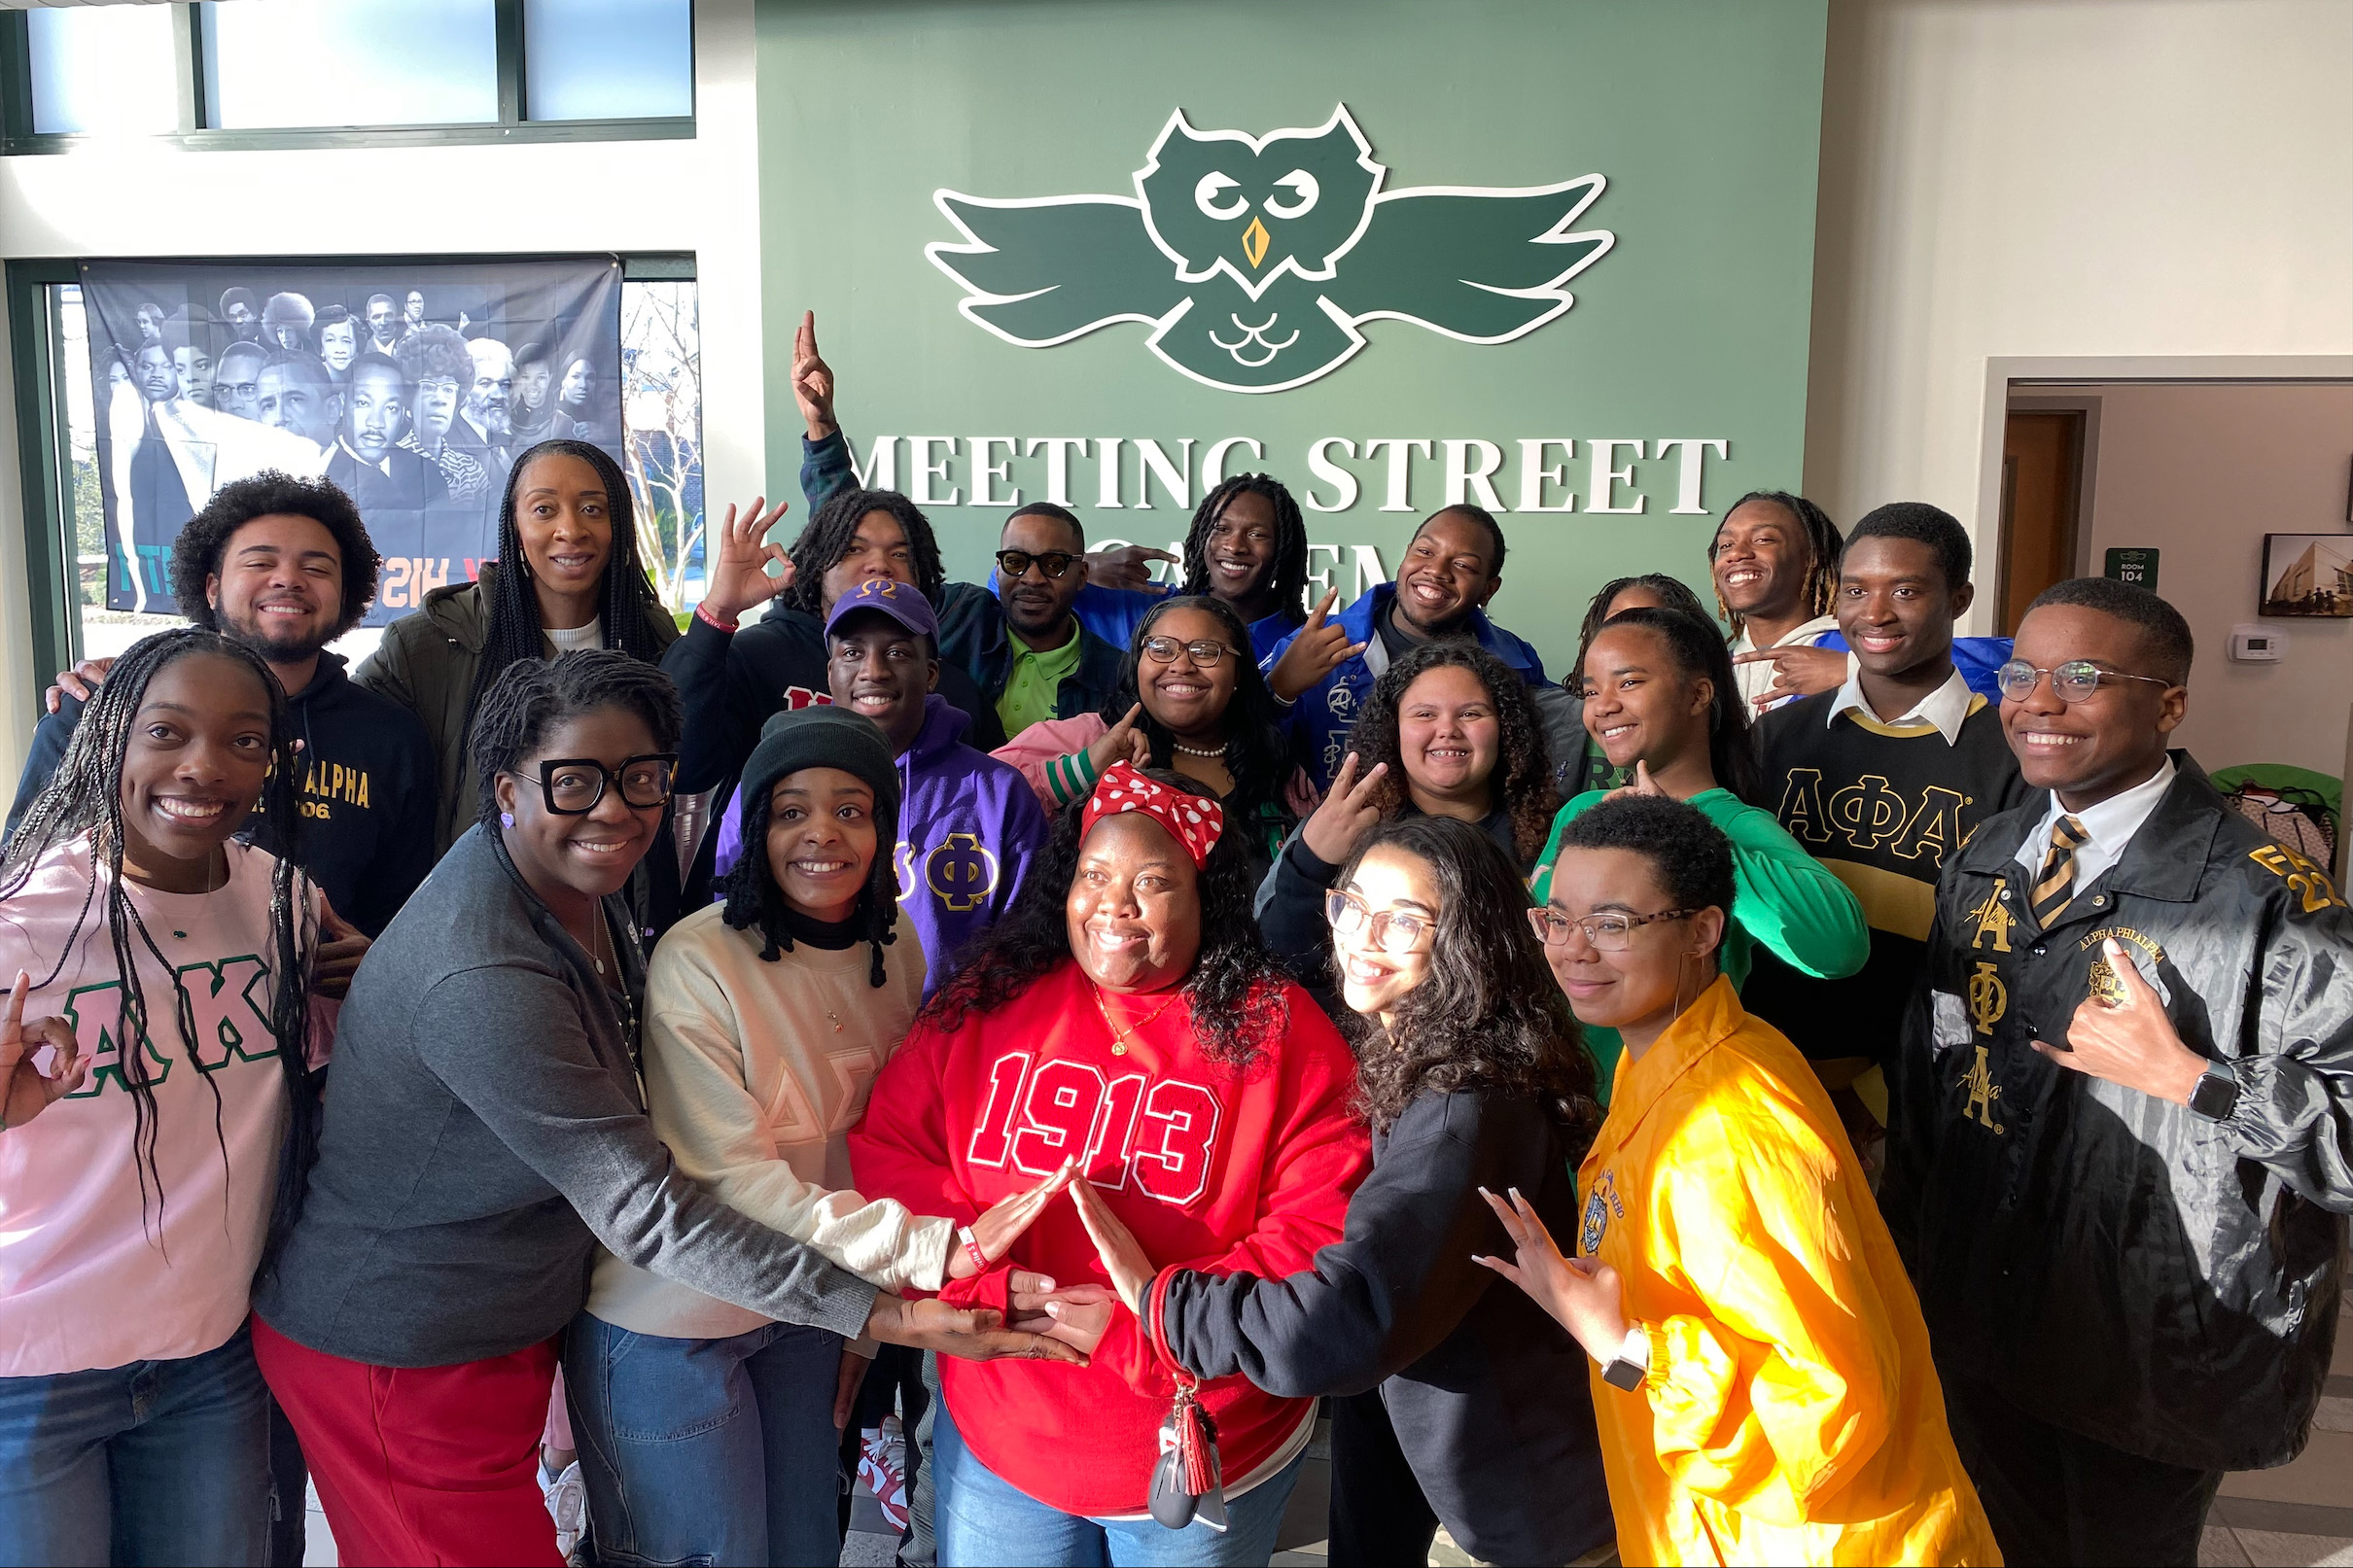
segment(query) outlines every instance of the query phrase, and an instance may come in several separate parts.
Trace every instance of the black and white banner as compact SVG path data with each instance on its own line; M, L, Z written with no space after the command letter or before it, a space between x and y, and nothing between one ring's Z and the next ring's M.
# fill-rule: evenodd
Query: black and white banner
M539 441L563 436L593 442L620 459L620 265L610 257L552 261L341 264L84 262L82 273L98 418L98 465L105 507L108 609L176 614L167 572L177 532L221 485L269 469L334 480L355 499L385 564L368 624L382 625L418 608L430 588L471 579L496 548L498 509L515 457Z

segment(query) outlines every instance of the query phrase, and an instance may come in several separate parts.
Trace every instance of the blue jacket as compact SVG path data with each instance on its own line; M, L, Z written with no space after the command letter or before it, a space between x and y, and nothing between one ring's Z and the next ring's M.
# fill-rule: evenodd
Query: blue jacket
M1996 679L1997 671L2013 656L2014 640L2006 637L1984 638L1955 637L1951 645L1952 660L1970 689L1998 706L2003 698ZM1849 645L1839 632L1829 632L1817 639L1814 646L1851 652Z
M1114 589L1090 584L1080 592L1072 609L1082 627L1123 651L1131 647L1135 634L1153 605L1179 592L1177 586L1165 584L1148 589ZM1294 611L1278 611L1248 624L1253 660L1267 660L1300 626L1305 617ZM992 573L989 587L996 592L996 579Z
M1290 720L1305 766L1319 786L1328 788L1345 758L1347 735L1380 674L1390 662L1375 629L1380 614L1395 597L1394 583L1384 583L1355 599L1336 618L1352 643L1365 644L1365 652L1348 660L1296 701ZM1541 687L1546 679L1538 653L1530 644L1494 624L1482 610L1474 610L1466 624L1481 646L1517 671L1528 684ZM1261 671L1269 671L1297 634L1294 630L1261 659Z
M897 760L901 790L896 860L901 911L913 926L927 960L926 997L950 977L962 953L1008 912L1032 864L1044 848L1049 826L1034 791L1018 770L962 743L972 719L962 710L934 692L926 699L926 720L913 745ZM739 800L730 799L720 820L714 877L722 877L743 852Z

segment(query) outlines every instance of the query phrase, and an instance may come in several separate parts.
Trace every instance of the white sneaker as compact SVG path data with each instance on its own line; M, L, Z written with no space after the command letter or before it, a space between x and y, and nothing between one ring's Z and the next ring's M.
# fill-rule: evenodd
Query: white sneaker
M873 1496L886 1522L895 1532L905 1529L908 1518L908 1504L905 1478L904 1446L896 1417L886 1417L884 1428L862 1432L858 1476Z
M569 1560L580 1539L585 1519L585 1497L579 1463L576 1458L552 1482L547 1481L544 1468L541 1472L544 1502L554 1523L559 1553Z

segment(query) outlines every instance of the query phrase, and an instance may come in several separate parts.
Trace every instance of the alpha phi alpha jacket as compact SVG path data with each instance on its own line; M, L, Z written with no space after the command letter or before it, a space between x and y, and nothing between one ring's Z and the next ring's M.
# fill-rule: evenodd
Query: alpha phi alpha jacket
M2195 1470L2281 1465L2303 1447L2329 1364L2338 1307L2346 1213L2353 1212L2353 916L2323 871L2234 815L2187 753L2175 752L2176 778L2117 864L2081 892L2048 931L2037 926L2018 851L2049 806L2045 792L1984 823L1946 871L1928 942L1927 980L1891 1070L1891 1132L1880 1202L1916 1284L1941 1368L1984 1380L2026 1411L2123 1450ZM2220 1121L2046 1061L2028 1042L2061 1043L2078 1005L2117 983L2101 950L2110 937L2125 945L2189 1048L2230 1067L2241 1087L2235 1109Z

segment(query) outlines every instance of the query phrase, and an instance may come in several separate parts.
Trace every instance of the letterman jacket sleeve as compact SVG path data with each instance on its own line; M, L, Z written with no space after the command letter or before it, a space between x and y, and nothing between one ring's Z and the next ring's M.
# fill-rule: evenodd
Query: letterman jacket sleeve
M1046 719L1033 724L989 754L1021 772L1044 811L1054 812L1091 791L1097 775L1086 755L1087 749L1109 728L1099 714L1083 714L1068 719Z
M1798 844L1769 812L1745 806L1718 822L1733 844L1737 900L1732 915L1753 938L1800 972L1817 979L1842 979L1859 971L1870 956L1870 931L1854 892Z
M2335 1213L2353 1213L2353 915L2320 869L2292 852L2257 850L2256 860L2273 873L2256 892L2266 905L2270 931L2260 952L2258 980L2261 990L2252 1051L2231 1065L2241 1087L2238 1101L2219 1129L2240 1158L2259 1163L2306 1199Z

